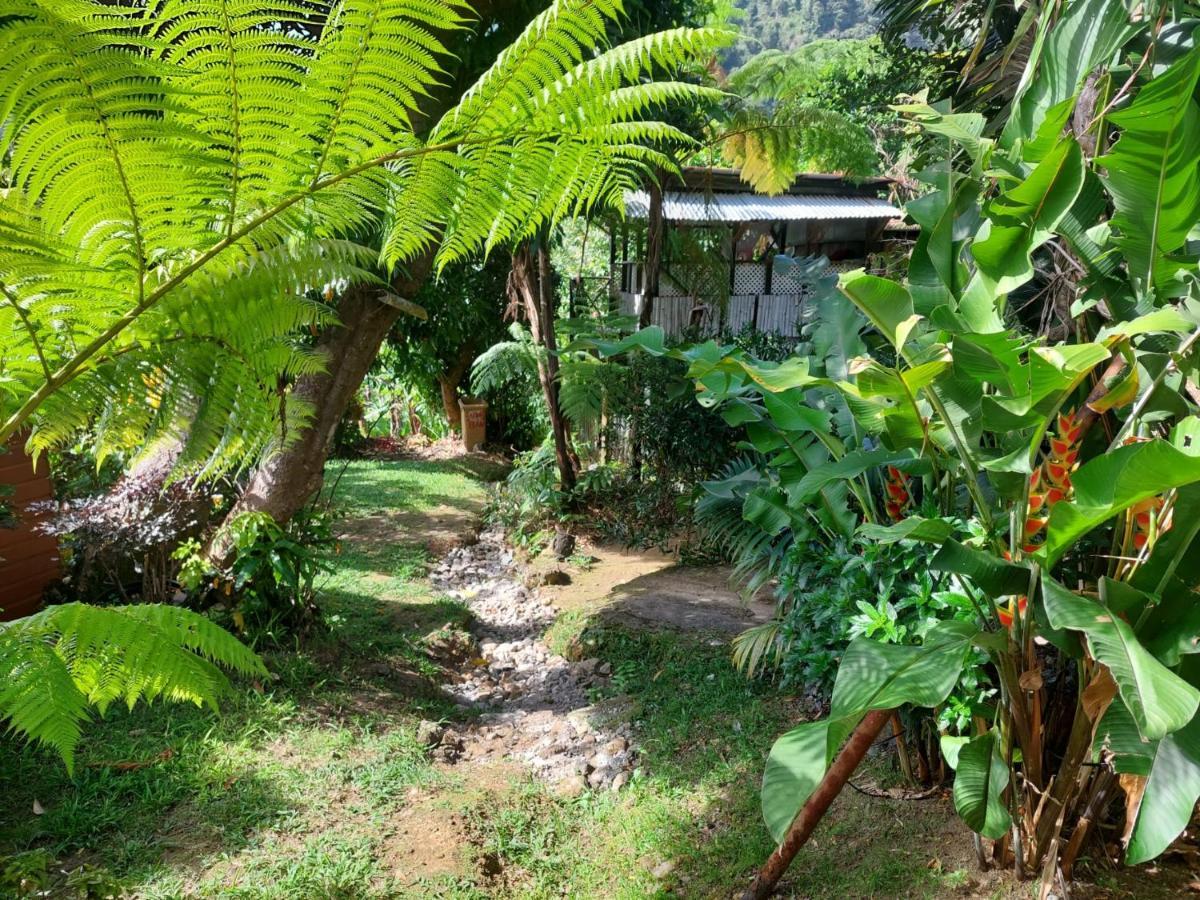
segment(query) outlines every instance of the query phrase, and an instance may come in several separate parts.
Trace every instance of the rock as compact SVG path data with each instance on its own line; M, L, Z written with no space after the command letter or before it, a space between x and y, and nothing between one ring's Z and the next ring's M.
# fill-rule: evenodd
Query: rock
M569 585L573 579L565 572L559 569L555 569L547 572L542 575L541 584L549 586L560 586Z
M671 861L667 860L660 863L651 870L651 874L657 879L665 879L675 868L675 863Z
M578 797L587 789L588 785L587 781L580 775L576 774L562 780L557 783L554 787L554 791L556 795L564 799L572 799Z
M446 730L444 726L439 723L429 720L423 720L418 724L416 736L418 742L422 747L430 748L439 744Z
M604 661L596 669L596 673L607 678L612 672L612 666L610 662Z
M603 747L602 750L611 757L624 752L628 747L628 741L624 738L619 736L607 742Z
M613 780L611 785L611 789L613 792L617 792L627 785L630 779L630 774L626 771L622 771L617 774Z
M610 764L611 760L610 756L603 751L599 751L588 758L587 762L590 767L595 770L600 770L605 768Z

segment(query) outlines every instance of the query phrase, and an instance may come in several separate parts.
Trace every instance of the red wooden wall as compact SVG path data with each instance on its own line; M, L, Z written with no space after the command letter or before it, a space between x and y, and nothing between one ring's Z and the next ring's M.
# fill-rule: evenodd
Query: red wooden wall
M8 504L16 516L19 525L14 529L0 527L0 621L29 614L40 607L44 588L60 576L58 544L56 538L39 533L34 528L37 518L26 511L26 505L35 501L49 499L52 495L48 464L45 454L40 458L36 471L22 450L23 438L18 437L10 445L7 452L0 452L0 484L14 487L14 493L0 499Z

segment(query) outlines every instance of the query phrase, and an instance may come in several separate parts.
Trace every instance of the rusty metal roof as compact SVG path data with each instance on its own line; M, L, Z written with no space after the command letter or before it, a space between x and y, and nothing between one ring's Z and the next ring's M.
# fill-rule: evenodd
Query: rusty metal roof
M901 217L904 213L887 200L864 196L808 195L787 194L768 196L751 192L733 193L669 192L663 194L663 219L674 222L738 222L862 219L889 219ZM628 216L637 219L649 218L649 194L645 191L626 191L625 208Z

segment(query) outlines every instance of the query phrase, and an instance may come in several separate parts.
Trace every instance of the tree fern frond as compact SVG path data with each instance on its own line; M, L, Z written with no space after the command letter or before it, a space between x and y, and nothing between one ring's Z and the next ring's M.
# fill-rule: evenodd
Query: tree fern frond
M414 110L441 78L445 36L463 27L466 7L458 0L163 0L126 7L96 0L14 0L0 19L0 138L13 158L12 184L0 200L0 344L6 367L0 393L0 440L33 425L35 450L56 445L95 425L101 446L183 430L196 448L182 458L201 471L224 471L286 440L305 410L288 396L287 381L320 362L300 348L295 330L315 322L300 293L317 280L366 279L367 262L331 257L325 268L288 257L294 247L386 230L381 255L393 267L438 243L438 265L519 240L562 218L613 205L652 170L674 166L666 150L687 140L679 130L648 118L666 105L714 100L704 88L658 78L725 39L714 29L678 29L608 48L605 31L622 14L619 0L556 0L421 140L413 131ZM253 349L242 337L250 331L262 337ZM239 424L218 426L220 414Z
M338 4L325 24L305 86L305 131L318 139L318 150L311 177L313 185L328 171L338 171L392 149L397 136L411 131L411 115L416 111L418 100L434 86L441 71L439 60L449 54L439 35L463 28L465 4L458 0L358 0Z
M230 685L221 667L245 675L267 674L257 655L202 616L188 610L162 605L145 605L104 608L75 603L53 606L33 615L0 625L0 716L8 721L8 731L53 748L72 770L75 751L92 707L102 712L115 699L133 707L139 700L170 699L214 707Z
M471 374L471 386L473 394L481 394L502 388L513 381L529 377L536 378L538 370L538 355L541 349L533 340L528 328L519 323L514 323L508 328L513 340L494 344L477 357L473 362Z

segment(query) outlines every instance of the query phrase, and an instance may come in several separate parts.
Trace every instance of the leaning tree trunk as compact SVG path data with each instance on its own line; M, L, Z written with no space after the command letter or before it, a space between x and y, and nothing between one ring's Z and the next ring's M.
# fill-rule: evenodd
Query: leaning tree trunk
M539 355L538 372L552 429L556 458L562 489L567 492L574 487L576 479L576 466L559 400L559 364L554 326L554 296L549 254L544 239L537 241L537 249L532 251L528 243L522 245L514 254L509 290L523 304L534 341L546 351Z
M376 286L351 286L337 304L338 325L325 330L318 339L316 349L325 359L324 371L299 378L294 389L294 397L310 406L313 417L285 447L259 464L226 521L244 512L266 512L279 522L286 522L321 488L326 460L336 429L348 405L361 384L385 337L405 310ZM414 296L431 269L431 256L427 255L413 262L406 277L393 283L392 288L402 301ZM221 530L207 554L218 565L227 563L231 548Z

